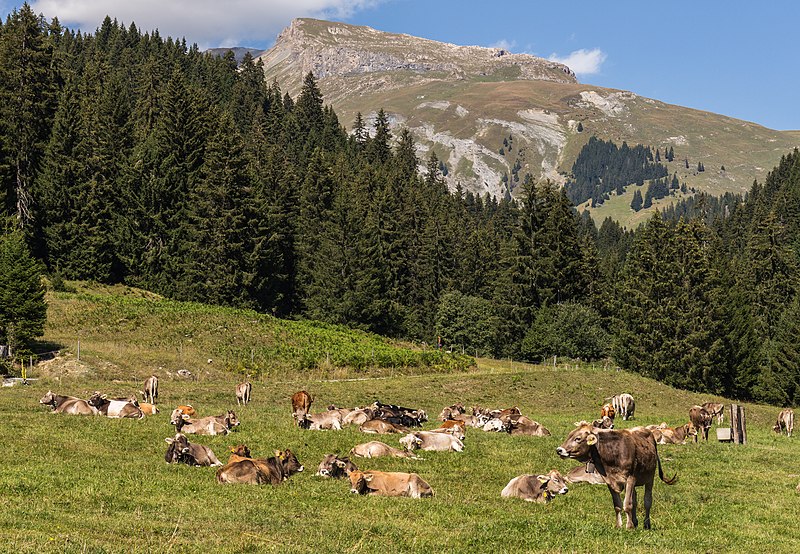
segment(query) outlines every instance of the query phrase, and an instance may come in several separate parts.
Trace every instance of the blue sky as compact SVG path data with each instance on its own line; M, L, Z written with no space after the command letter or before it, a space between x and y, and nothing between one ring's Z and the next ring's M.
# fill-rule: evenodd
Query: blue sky
M67 26L93 31L107 13L125 23L133 21L146 30L158 27L162 35L183 36L202 47L243 45L266 48L293 17L316 16L458 44L503 45L514 51L562 60L574 67L581 82L630 91L659 100L748 120L776 129L800 129L800 111L797 100L800 77L800 56L796 41L800 19L800 1L778 0L762 2L734 0L667 0L660 2L608 1L463 0L37 0L31 5L48 19L56 16ZM0 0L3 17L20 2Z

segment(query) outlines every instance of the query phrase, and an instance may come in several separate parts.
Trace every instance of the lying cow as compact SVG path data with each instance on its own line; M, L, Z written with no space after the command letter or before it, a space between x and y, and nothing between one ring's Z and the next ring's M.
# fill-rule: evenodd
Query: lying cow
M176 425L177 432L182 433L204 435L227 435L230 431L229 425L222 423L214 416L204 417L206 418L193 419L176 409L171 416L171 424Z
M396 434L408 433L409 429L403 426L394 424L380 419L373 419L359 426L359 430L364 433L385 434Z
M460 414L453 417L453 421L463 422L466 426L476 428L481 428L485 425L486 421L482 421L478 416L464 414Z
M623 394L613 396L611 399L611 403L617 415L621 416L624 421L634 417L635 408L635 404L633 396L627 393L621 393Z
M158 408L153 404L145 402L138 403L137 401L136 406L141 410L143 414L148 415L154 415L160 412Z
M780 434L785 430L788 437L792 437L794 415L793 410L788 408L780 411L775 426L772 427L774 431Z
M568 487L565 478L556 470L552 470L548 474L540 475L521 475L512 479L501 492L501 497L507 498L514 497L520 498L526 501L541 503L548 503L557 495L562 495L568 493Z
M530 419L525 416L520 416L510 420L508 430L511 435L520 435L542 437L551 435L550 431L545 427L539 423Z
M221 466L222 464L217 458L211 449L204 445L189 442L186 436L181 433L177 433L174 438L166 438L165 440L169 445L168 449L165 455L165 460L168 464L177 463L183 463L193 466Z
M351 492L357 494L365 494L383 496L405 496L413 498L430 497L434 495L433 489L416 473L387 472L377 471L355 471L350 473Z
M316 475L322 477L338 479L347 476L352 472L358 470L357 466L347 457L341 458L334 454L327 454L320 463Z
M508 432L509 427L507 423L504 423L501 419L497 418L490 419L483 425L482 430L486 432Z
M134 404L128 400L110 400L105 396L96 391L87 401L89 405L93 407L102 415L112 418L131 418L140 419L144 418L144 413Z
M335 410L318 414L308 414L304 415L300 422L300 427L304 429L315 430L335 430L337 431L342 429L341 420L341 415L339 411Z
M251 398L252 386L251 382L244 382L236 385L235 390L237 405L245 405L249 403Z
M694 437L694 441L697 442L699 434L701 433L705 441L708 441L708 435L712 420L710 413L700 406L694 405L689 412L689 419L697 431L697 433Z
M429 432L434 433L443 433L448 434L456 438L461 441L465 441L465 434L464 429L461 424L457 424L450 426L446 427L442 427L435 429L430 430Z
M49 390L40 400L40 404L49 405L52 409L52 413L62 413L70 415L98 415L99 413L95 408L89 405L87 401L79 398L70 396L58 395Z
M410 452L417 449L428 451L461 452L464 448L463 443L457 438L449 434L432 432L420 431L421 432L410 433L399 440L399 442L406 450Z
M415 459L419 459L410 452L400 450L378 441L371 441L366 443L358 444L350 450L350 454L356 456L368 458L387 457L395 457Z
M460 415L465 413L465 408L463 404L459 402L453 405L444 408L439 415L439 421L446 421L451 419L455 419L455 416Z
M717 425L722 425L724 418L724 403L708 402L701 405L711 416L717 418Z
M303 390L304 391L299 391L293 394L291 398L292 408L292 415L298 427L304 416L309 412L313 399L309 393Z
M595 428L590 424L584 423L571 432L560 447L556 449L558 455L563 458L572 458L587 464L586 469L587 473L600 473L610 492L616 513L616 526L622 527L622 511L626 514L626 527L630 529L638 525L636 510L636 486L644 486L645 529L650 529L650 511L652 503L652 491L656 467L660 479L670 486L677 481L677 475L668 480L664 478L655 440L649 430L642 428L627 430L603 430ZM623 504L620 494L624 489L625 497Z
M375 411L371 408L367 407L353 410L344 417L342 421L342 425L361 425L375 418Z
M658 444L686 444L688 437L697 437L697 431L692 423L689 422L681 426L673 428L657 428L651 431L655 439Z
M196 416L197 414L196 410L190 405L181 405L176 408L173 412L174 415L176 411L187 416L192 417Z
M158 397L158 378L154 375L153 375L146 379L142 393L143 400L151 404L155 404L155 401Z
M217 470L216 477L218 483L239 484L267 484L278 485L295 473L301 472L305 469L293 453L288 449L284 451L276 451L274 457L260 459L248 458L237 459L226 464Z
M376 413L375 417L394 424L406 427L418 427L428 420L426 413L422 410L403 407L391 404L385 404L377 401L372 405Z
M601 429L614 429L614 420L607 416L604 416L600 419L592 421L592 426Z

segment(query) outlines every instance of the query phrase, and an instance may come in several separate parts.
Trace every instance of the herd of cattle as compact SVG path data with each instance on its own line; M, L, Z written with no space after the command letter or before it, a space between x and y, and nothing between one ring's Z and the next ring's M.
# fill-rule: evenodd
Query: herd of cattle
M684 444L691 437L696 443L701 435L705 440L715 417L718 425L723 422L723 404L708 403L690 408L688 422L672 429L665 423L614 430L614 418L630 419L634 417L635 403L632 395L625 393L607 399L597 420L575 422L575 428L555 451L559 457L582 462L564 475L555 470L540 474L527 474L514 477L501 492L501 497L516 497L530 502L548 503L557 495L567 494L570 483L605 484L610 491L616 515L616 525L621 527L624 512L628 529L638 526L636 487L644 486L645 529L649 529L653 486L657 468L659 478L668 485L674 484L678 477L665 478L657 450L657 444ZM416 473L360 470L350 458L396 457L421 460L416 451L463 452L467 429L540 437L552 434L543 425L523 415L517 407L494 409L473 406L469 415L462 402L445 407L439 415L437 428L425 431L418 429L429 419L423 410L376 402L371 405L349 409L330 405L324 413L311 413L312 397L307 391L298 391L291 398L293 420L300 429L340 431L344 426L357 425L360 431L370 434L399 434L400 449L376 440L354 445L348 456L326 455L319 465L316 475L329 478L349 478L352 493L386 496L428 497L434 495L434 489ZM241 424L233 409L221 415L198 418L192 405L182 405L171 411L170 422L176 429L176 435L166 438L165 462L217 467L216 479L218 483L268 484L277 485L305 468L291 450L277 451L273 457L254 458L246 445L233 446L224 465L208 446L190 442L186 434L226 435ZM51 406L52 412L78 415L102 415L114 418L140 418L157 413L158 379L153 375L145 381L141 402L135 397L110 399L97 391L87 400L48 392L39 403ZM780 411L774 430L791 436L793 429L793 410ZM235 391L237 405L246 405L251 399L252 386L250 382L237 385Z

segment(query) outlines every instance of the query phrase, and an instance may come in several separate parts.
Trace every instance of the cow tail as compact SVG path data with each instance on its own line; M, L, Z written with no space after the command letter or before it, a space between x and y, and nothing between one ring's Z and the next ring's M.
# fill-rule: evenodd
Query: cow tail
M668 485L672 485L676 483L678 479L677 471L673 476L673 477L669 479L665 479L661 465L660 458L657 453L656 453L659 476L662 481Z

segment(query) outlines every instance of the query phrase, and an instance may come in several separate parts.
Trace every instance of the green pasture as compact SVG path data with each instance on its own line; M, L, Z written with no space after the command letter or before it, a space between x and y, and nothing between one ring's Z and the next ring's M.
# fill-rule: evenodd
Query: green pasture
M462 372L365 377L361 380L321 380L302 370L255 379L252 403L236 409L233 388L240 375L217 371L193 382L161 374L160 414L141 421L55 415L37 402L47 390L84 397L93 390L124 396L140 389L140 380L105 375L101 365L81 375L45 375L31 385L0 389L0 492L0 551L5 552L575 552L798 552L798 441L771 432L777 408L747 405L748 446L735 446L716 442L658 447L666 474L679 474L677 485L655 484L652 531L614 529L612 503L606 487L580 484L547 506L500 498L500 490L515 475L569 469L577 462L560 460L554 451L577 420L596 417L603 398L626 390L636 397L636 419L618 424L620 428L664 421L674 425L685 422L690 405L715 398L679 391L637 376L599 366L532 366L481 359L476 368ZM519 406L523 413L547 426L554 436L543 438L515 437L469 429L464 453L424 453L424 460L355 459L360 468L417 472L436 490L430 500L352 496L348 483L315 477L316 466L327 452L345 453L355 444L378 438L397 447L399 436L364 435L351 427L339 432L297 430L291 422L289 396L301 387L315 395L314 412L334 403L340 406L363 405L377 400L424 408L434 420L441 408L457 401L495 407ZM164 464L165 439L175 432L168 422L170 408L189 401L204 416L235 408L242 422L240 430L228 436L192 438L209 446L224 460L229 446L246 443L257 457L270 455L277 449L292 448L307 469L279 486L223 486L214 482L215 469Z

